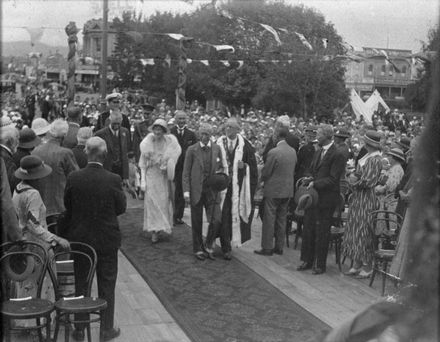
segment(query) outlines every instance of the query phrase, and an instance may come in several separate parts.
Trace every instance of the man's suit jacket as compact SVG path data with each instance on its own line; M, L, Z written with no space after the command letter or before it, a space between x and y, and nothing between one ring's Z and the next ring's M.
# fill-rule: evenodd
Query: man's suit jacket
M79 123L69 122L68 123L69 126L67 134L63 140L62 146L68 148L72 149L74 147L78 144L77 138L77 134L80 127Z
M152 124L151 120L145 120L143 121L138 123L134 126L133 139L133 151L135 154L136 160L138 163L140 156L141 152L140 151L140 144L145 137L150 133L149 129Z
M117 216L125 212L126 208L126 198L122 189L121 178L117 175L106 170L101 165L92 163L87 165L86 168L73 172L68 177L64 197L64 204L66 208L67 236L69 240L84 242L89 244L98 251L102 252L119 248L121 243L121 236Z
M276 147L272 149L268 152L267 159L262 170L261 177L262 181L264 181L264 197L269 198L289 198L293 197L294 191L294 172L297 159L296 152L292 147L288 145L286 141L284 139L278 143Z
M2 146L0 146L0 156L3 158L6 169L8 180L10 187L11 192L12 194L16 186L19 182L20 180L16 178L14 174L17 168L16 162L15 164L12 154L7 150L7 149Z
M111 112L108 111L101 113L98 117L97 123L95 129L95 131L101 130L109 125L109 119L110 113ZM127 116L128 115L123 114L122 117L122 121L121 126L125 128L130 132L130 122Z
M124 127L120 127L119 136L121 151L122 177L122 179L128 179L129 172L128 161L128 152L130 149L131 143L130 136L130 132L126 129ZM115 148L113 142L113 134L109 127L105 127L95 133L95 135L105 140L107 147L107 156L104 162L104 169L111 171L112 169L112 153L115 153Z
M334 206L339 203L340 195L340 180L342 175L345 171L346 162L347 160L343 153L337 148L335 144L332 144L327 151L321 161L321 149L319 149L315 152L310 171L311 176L313 177L314 187L317 191L319 196L318 207L325 208Z
M289 132L285 140L288 145L295 149L296 152L298 152L300 143L300 139L295 135L293 133ZM276 146L276 145L273 140L273 137L270 137L266 145L262 155L263 157L263 161L266 162L268 152Z
M81 169L85 168L87 164L88 160L88 158L85 152L85 145L78 145L73 148L72 147L72 151L79 167Z
M195 205L200 201L203 187L203 180L204 168L202 150L199 141L188 148L185 159L184 164L182 180L182 184L183 192L190 192L191 205ZM211 169L209 175L224 171L224 166L222 162L222 154L219 146L211 142ZM215 193L209 194L215 196Z
M185 127L182 135L178 133L178 131L177 127L173 127L170 131L173 135L175 135L177 139L182 150L182 152L176 164L175 173L176 176L179 177L182 175L184 164L185 157L188 147L196 143L197 142L197 138L194 132L189 129Z

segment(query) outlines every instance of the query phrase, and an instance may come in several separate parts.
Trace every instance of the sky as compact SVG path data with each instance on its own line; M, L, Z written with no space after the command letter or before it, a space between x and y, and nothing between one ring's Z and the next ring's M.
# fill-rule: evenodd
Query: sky
M439 0L283 0L288 4L303 4L308 7L313 7L324 15L327 22L333 23L336 30L345 40L356 48L367 47L406 49L416 52L420 50L422 46L421 42L427 40L429 30L439 24ZM71 21L75 21L78 28L82 28L86 21L93 18L102 18L102 0L2 0L1 9L1 41L25 41L30 39L29 33L23 27L45 27L41 42L54 46L67 45L67 37L63 28ZM207 0L193 0L192 4L183 1L167 0L109 0L109 19L119 15L125 10L135 10L149 16L156 12L170 11L174 13L180 13L193 10Z

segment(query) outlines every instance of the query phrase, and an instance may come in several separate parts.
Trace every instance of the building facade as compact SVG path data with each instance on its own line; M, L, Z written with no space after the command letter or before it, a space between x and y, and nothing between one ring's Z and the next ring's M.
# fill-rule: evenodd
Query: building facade
M367 47L363 47L363 51L354 51L355 55L361 57L359 61L349 61L346 65L345 82L347 88L356 90L359 95L365 100L376 88L386 102L390 102L394 105L404 102L404 94L407 87L416 81L417 77L417 70L414 65L411 50L389 49L384 49ZM384 51L388 57L388 61L382 53L378 51Z

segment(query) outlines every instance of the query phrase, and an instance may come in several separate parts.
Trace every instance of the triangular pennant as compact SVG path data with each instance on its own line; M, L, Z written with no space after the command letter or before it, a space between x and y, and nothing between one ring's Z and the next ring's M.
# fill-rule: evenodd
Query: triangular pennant
M187 58L186 60L187 64L190 64L194 61L190 58Z
M44 29L41 27L38 28L24 27L29 34L30 36L31 45L32 47L34 46L36 42L40 41L44 32Z
M171 66L171 58L169 54L166 54L166 56L164 60L164 61L168 66L169 69Z
M209 66L209 64L208 60L200 60L199 62L207 66Z
M301 41L305 47L306 46L309 50L313 50L313 47L312 46L307 40L303 34L296 32L295 33Z
M235 48L233 46L227 45L211 45L218 51L229 51L229 52L233 53L235 52Z
M240 60L238 61L237 61L239 65L238 65L237 69L239 69L244 65L244 61Z
M181 34L177 33L166 33L166 35L173 39L178 40L180 40L185 37Z
M285 33L289 33L289 31L287 29L283 28L277 28L277 30L282 32Z
M127 35L134 40L135 43L138 43L142 41L143 40L143 36L140 32L134 31L130 31L126 32L126 36Z
M282 44L282 43L279 37L278 33L272 26L260 23L261 26L273 35L279 46L280 45Z
M329 41L327 38L323 38L322 41L324 49L326 49L328 44L328 40Z
M153 58L149 58L147 59L140 59L140 63L141 62L143 66L150 65L155 65L154 59Z
M230 65L229 61L225 60L220 60L220 61L224 66L229 67Z
M292 60L288 60L288 64L291 64L292 62Z

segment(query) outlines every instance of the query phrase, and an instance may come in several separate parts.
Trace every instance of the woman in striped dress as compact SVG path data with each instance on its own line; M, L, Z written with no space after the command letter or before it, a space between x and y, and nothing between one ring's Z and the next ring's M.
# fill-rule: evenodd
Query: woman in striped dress
M353 191L349 201L349 205L348 218L343 243L343 254L350 258L354 261L354 267L349 270L347 274L352 275L358 275L361 277L368 277L371 273L371 265L374 253L374 232L371 226L371 212L375 210L379 209L379 201L375 194L375 187L378 183L381 174L382 164L382 157L380 151L380 134L375 131L367 131L364 137L365 145L368 153L360 159L355 172L349 176L349 181L352 187ZM370 269L369 271L363 269L363 265L368 265Z

